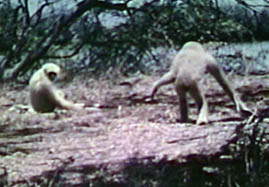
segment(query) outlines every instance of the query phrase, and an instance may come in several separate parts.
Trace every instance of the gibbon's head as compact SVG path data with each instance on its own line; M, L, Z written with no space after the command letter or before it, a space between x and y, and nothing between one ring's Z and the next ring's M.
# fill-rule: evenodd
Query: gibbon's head
M204 50L202 45L199 43L194 41L190 41L190 42L185 43L182 48L182 50L188 50L189 49L199 51L203 51Z
M47 77L50 81L55 81L61 73L61 69L58 65L51 63L46 63L48 64L44 64L42 67L42 69Z

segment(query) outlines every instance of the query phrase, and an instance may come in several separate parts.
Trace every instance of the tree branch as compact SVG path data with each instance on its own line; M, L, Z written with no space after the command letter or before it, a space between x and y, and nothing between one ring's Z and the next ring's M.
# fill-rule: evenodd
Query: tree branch
M13 70L10 75L9 79L15 79L19 74L20 73L24 74L32 63L38 60L43 56L44 56L60 35L63 30L71 25L81 16L87 11L91 10L91 9L96 7L108 9L120 10L124 10L128 9L127 4L125 3L120 3L114 4L112 3L95 0L85 0L77 4L77 8L75 12L68 14L70 15L62 15L58 22L53 27L49 33L36 45L35 50L31 51L25 59L25 60L18 64Z
M65 59L70 58L74 56L79 53L80 49L84 46L84 43L82 43L77 47L78 48L74 50L74 52L69 55L61 56L46 56L43 58L47 58L60 59Z

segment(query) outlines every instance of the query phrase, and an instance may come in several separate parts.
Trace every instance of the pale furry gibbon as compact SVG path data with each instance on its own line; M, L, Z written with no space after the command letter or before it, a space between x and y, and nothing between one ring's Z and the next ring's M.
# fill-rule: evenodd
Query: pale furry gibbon
M199 114L197 119L196 124L208 123L208 105L205 96L203 88L200 81L204 78L206 73L209 73L214 76L214 77L220 85L233 101L236 106L236 110L239 112L245 112L250 113L250 110L246 106L240 99L232 87L230 83L226 78L222 70L217 64L215 59L212 55L205 51L203 47L200 43L191 41L186 43L178 53L172 62L169 72L167 73L160 79L154 83L150 93L150 97L153 98L157 91L160 87L167 84L174 83L177 94L179 99L181 119L182 122L188 122L188 108L186 96L187 91L193 97L196 102L198 106Z
M65 96L63 92L54 85L55 80L60 80L64 74L59 66L55 64L51 63L47 63L42 66L41 69L37 70L32 76L29 83L30 91L30 101L32 106L35 111L42 113L49 112L53 112L56 107L64 109L79 110L83 108L84 104L78 103L76 104L72 102L65 99Z

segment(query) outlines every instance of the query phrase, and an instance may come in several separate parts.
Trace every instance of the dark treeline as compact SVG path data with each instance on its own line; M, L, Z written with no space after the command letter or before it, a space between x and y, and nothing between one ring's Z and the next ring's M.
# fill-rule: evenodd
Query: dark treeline
M34 13L29 7L31 2L27 0L22 1L0 0L0 77L2 81L11 79L20 80L27 80L31 71L47 61L61 61L61 63L69 63L68 68L75 70L96 73L105 72L117 68L123 74L138 71L144 73L149 71L147 63L158 59L154 51L157 47L178 48L186 41L195 40L203 42L214 41L236 42L262 40L269 40L269 8L269 2L265 0L260 2L249 4L245 1L230 1L234 3L223 4L221 0L184 0L180 1L172 0L153 0L138 4L135 0L112 1L88 0L79 1L75 0L69 1L64 0L54 1L46 0L39 4Z

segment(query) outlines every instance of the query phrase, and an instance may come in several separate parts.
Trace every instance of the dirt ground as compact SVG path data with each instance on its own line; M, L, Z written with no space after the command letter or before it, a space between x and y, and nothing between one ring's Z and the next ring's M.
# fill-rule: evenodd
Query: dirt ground
M237 127L249 118L241 117L235 110L234 104L213 79L208 79L205 83L207 89L206 96L209 102L210 114L209 118L210 124L201 126L195 125L195 121L197 117L197 109L194 101L190 98L190 115L193 123L178 123L179 116L177 96L172 85L166 86L159 90L154 100L143 99L148 93L153 82L160 77L140 76L129 78L106 79L76 78L63 89L69 99L78 102L86 103L85 111L67 111L57 109L54 113L42 114L34 112L29 105L29 89L26 85L3 84L0 88L0 176L5 178L4 185L14 185L27 184L34 181L41 181L47 178L51 178L64 170L68 175L60 179L71 186L80 185L85 179L82 175L86 169L91 174L102 168L114 172L122 170L135 161L145 161L158 162L163 160L184 163L196 158L215 158L222 154L230 143L235 139ZM257 106L264 105L269 87L264 78L233 76L228 79L232 79L237 91L241 94L243 99L251 109L255 110Z

